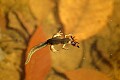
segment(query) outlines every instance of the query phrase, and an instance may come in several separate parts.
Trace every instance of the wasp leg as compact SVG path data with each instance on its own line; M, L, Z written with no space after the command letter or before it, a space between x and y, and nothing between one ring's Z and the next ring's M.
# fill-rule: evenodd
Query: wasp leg
M53 44L52 46L51 44L50 49L52 52L56 52L59 51L55 49Z
M68 48L64 47L67 45L65 44L63 44L62 49L68 50Z
M53 36L52 38L57 37L63 36L61 35L64 34L60 31L54 35Z

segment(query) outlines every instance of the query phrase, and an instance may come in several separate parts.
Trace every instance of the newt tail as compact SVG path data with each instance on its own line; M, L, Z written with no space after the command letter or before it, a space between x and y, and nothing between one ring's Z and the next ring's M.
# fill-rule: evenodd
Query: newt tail
M46 42L40 43L40 44L33 47L28 54L28 56L27 56L25 64L27 64L30 60L33 54L40 49L46 46L47 46L47 40Z

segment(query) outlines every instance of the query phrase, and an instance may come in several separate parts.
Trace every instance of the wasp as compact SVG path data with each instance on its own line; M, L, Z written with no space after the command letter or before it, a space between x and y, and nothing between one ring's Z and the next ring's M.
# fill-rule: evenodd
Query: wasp
M66 44L71 44L71 45L79 48L79 44L78 46L79 43L73 38L76 38L71 35L73 34L64 35L64 36L62 39L61 36L63 36L63 33L60 31L54 35L53 36L53 37L44 42L37 45L32 48L28 54L28 56L25 63L26 64L29 62L33 54L38 50L48 45L50 45L50 49L52 52L56 52L57 51L54 47L54 45L61 44L63 44L62 48L64 49L68 49L64 46L66 46Z

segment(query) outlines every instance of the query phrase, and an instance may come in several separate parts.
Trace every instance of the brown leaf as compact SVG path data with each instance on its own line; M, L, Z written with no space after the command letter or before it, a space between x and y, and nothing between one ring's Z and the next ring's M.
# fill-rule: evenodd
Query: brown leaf
M51 66L51 62L50 53L48 47L44 47L46 48L43 48L37 51L32 57L29 63L25 66L26 70L26 80L44 80L49 71ZM41 42L45 41L45 37L44 36L46 35L44 35L42 30L41 27L38 27L38 28L30 40L28 47L27 52L28 53L32 47L40 43Z
M53 2L49 0L39 0L33 1L35 0L30 0L30 3L29 1L31 12L33 13L34 17L38 19L40 21L44 19L45 19L45 18L52 9L53 7Z
M110 80L110 78L105 74L101 72L95 71L96 70L82 68L82 69L77 70L67 71L65 73L67 77L71 80Z
M2 9L0 7L0 33L2 28L2 30L5 30L6 28L6 24L4 15Z
M60 17L63 23L65 28L66 34L71 33L75 35L77 39L81 40L86 39L94 35L100 30L104 27L107 22L108 17L111 15L113 7L112 4L113 4L113 0L60 0L60 1L59 5L60 4L59 8L60 12Z

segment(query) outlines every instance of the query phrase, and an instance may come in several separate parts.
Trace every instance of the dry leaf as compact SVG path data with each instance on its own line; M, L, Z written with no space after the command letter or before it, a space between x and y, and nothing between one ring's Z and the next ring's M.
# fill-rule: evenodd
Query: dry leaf
M21 12L17 11L15 11L14 14L17 15L18 18L26 29L30 35L32 34L35 29L35 27L34 27L36 24L35 20L32 20L32 18L28 17L29 13L25 14ZM23 12L25 12L24 10ZM26 16L26 17L25 18L25 16Z
M113 0L60 0L59 6L60 16L61 19L64 25L64 26L66 33L66 34L71 33L75 35L77 40L78 39L81 40L86 39L94 35L100 30L104 27L107 22L108 17L111 15L113 7Z
M4 15L2 9L0 7L0 32L1 34L1 29L4 30L6 29L6 24Z
M44 80L49 71L51 66L51 62L50 53L48 47L44 47L46 48L43 48L37 51L32 57L29 63L25 66L26 70L26 80ZM27 52L28 53L32 47L40 43L41 42L45 41L45 37L44 36L46 35L44 35L42 30L41 27L38 27L38 28L30 40L28 47Z
M87 69L81 68L83 69L69 71L66 71L65 74L70 80L112 80L105 74L91 69Z
M80 44L81 48L77 48L70 45L66 46L68 48L68 50L58 49L60 51L55 53L57 54L52 53L54 54L50 54L52 55L53 65L53 67L58 67L58 66L64 69L71 70L73 70L79 66L81 61L82 61L83 57L83 49L82 44L81 46Z
M30 0L29 4L30 6L31 12L33 13L34 17L38 19L40 21L46 18L49 12L52 10L53 6L53 1L47 0L35 0L37 1L33 0Z

